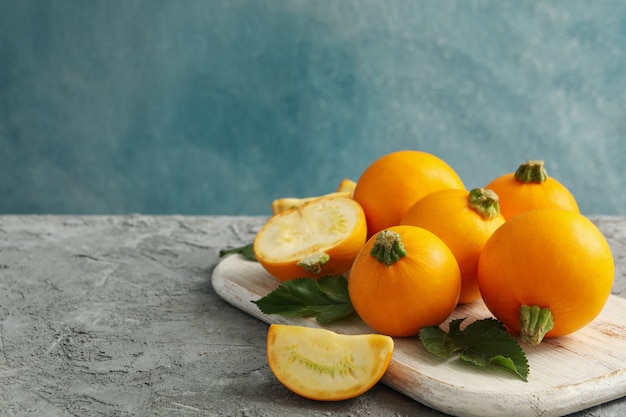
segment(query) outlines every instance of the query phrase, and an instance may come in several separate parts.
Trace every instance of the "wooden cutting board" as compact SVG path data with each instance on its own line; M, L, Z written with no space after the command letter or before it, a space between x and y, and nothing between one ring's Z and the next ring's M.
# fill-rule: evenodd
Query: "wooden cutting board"
M405 338L394 338L395 346L392 360L381 382L423 404L450 415L483 417L511 415L516 417L533 416L561 416L626 396L626 299L611 295L602 313L591 323L574 334L560 338L544 340L539 347L524 347L530 366L528 383L503 370L476 368L457 359L441 360L425 350L417 337ZM217 294L230 304L267 323L279 323L321 327L313 318L287 318L280 316L263 314L253 302L275 289L281 283L268 274L258 263L249 261L238 255L230 255L217 265L212 275L212 285ZM442 326L446 331L450 319L467 317L466 323L492 316L483 303L479 301L468 305L460 306ZM347 334L374 333L355 315L324 327L337 332Z

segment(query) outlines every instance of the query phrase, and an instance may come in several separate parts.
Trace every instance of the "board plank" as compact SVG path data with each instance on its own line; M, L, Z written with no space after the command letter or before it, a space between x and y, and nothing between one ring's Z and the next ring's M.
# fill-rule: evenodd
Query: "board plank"
M626 299L611 295L600 315L591 323L574 334L559 338L546 340L538 347L524 347L530 366L528 383L501 369L478 369L457 359L441 360L425 350L417 337L394 338L395 348L389 367L381 382L417 401L442 412L455 416L485 417L506 415L551 417L561 416L626 396ZM222 299L241 310L267 323L279 323L318 327L322 327L312 318L287 318L280 316L263 314L253 302L275 289L281 283L266 272L260 264L246 260L240 255L230 255L221 261L214 270L212 277L213 288ZM454 318L467 318L466 323L492 316L481 300L467 305L459 306L442 327L447 330L447 324ZM356 314L323 327L344 334L374 333Z

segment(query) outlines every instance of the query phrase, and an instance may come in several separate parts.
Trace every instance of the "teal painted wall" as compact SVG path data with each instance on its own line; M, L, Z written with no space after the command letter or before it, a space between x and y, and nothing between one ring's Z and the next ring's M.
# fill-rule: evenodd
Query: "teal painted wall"
M469 187L480 186L528 159L545 159L549 174L566 184L578 199L583 213L626 215L626 196L622 171L626 156L626 1L498 1L214 0L0 0L0 213L153 214L269 214L272 199L284 196L308 196L332 191L343 177L356 179L370 162L389 151L410 148L433 152L454 167Z

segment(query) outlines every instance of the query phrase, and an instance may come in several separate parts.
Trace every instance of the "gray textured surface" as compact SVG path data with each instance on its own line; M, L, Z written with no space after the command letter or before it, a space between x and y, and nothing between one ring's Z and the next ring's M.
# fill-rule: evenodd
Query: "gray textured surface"
M469 187L482 186L528 159L545 159L548 172L571 188L585 214L626 215L623 168L626 161L626 2L615 0L416 0L227 0L92 0L88 1L0 0L0 196L0 213L145 214L269 214L269 202L276 197L315 195L333 190L343 177L356 178L372 160L394 149L417 148L436 154L451 163Z
M322 403L305 400L291 393L275 380L266 363L265 350L266 325L222 301L211 288L210 279L220 249L250 243L265 217L157 217L135 216L92 217L60 216L0 216L0 415L15 416L311 416L437 416L442 415L380 384L359 398L335 403ZM618 272L613 293L626 295L626 218L604 217L595 219L614 249ZM626 412L626 398L581 412L578 416L596 417L623 416Z

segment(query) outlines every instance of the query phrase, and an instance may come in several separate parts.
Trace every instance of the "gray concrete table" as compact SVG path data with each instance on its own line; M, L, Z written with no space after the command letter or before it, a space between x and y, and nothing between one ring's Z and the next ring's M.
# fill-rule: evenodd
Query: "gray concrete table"
M341 416L379 415L392 416L438 416L442 415L380 384L358 398L341 402L328 403L308 401L291 393L276 381L266 363L265 350L266 325L222 301L212 289L210 281L220 249L250 243L266 217L102 216L0 216L0 415L33 416ZM626 218L593 217L613 248L618 270L613 293L626 295ZM579 416L626 416L626 398L575 414Z

